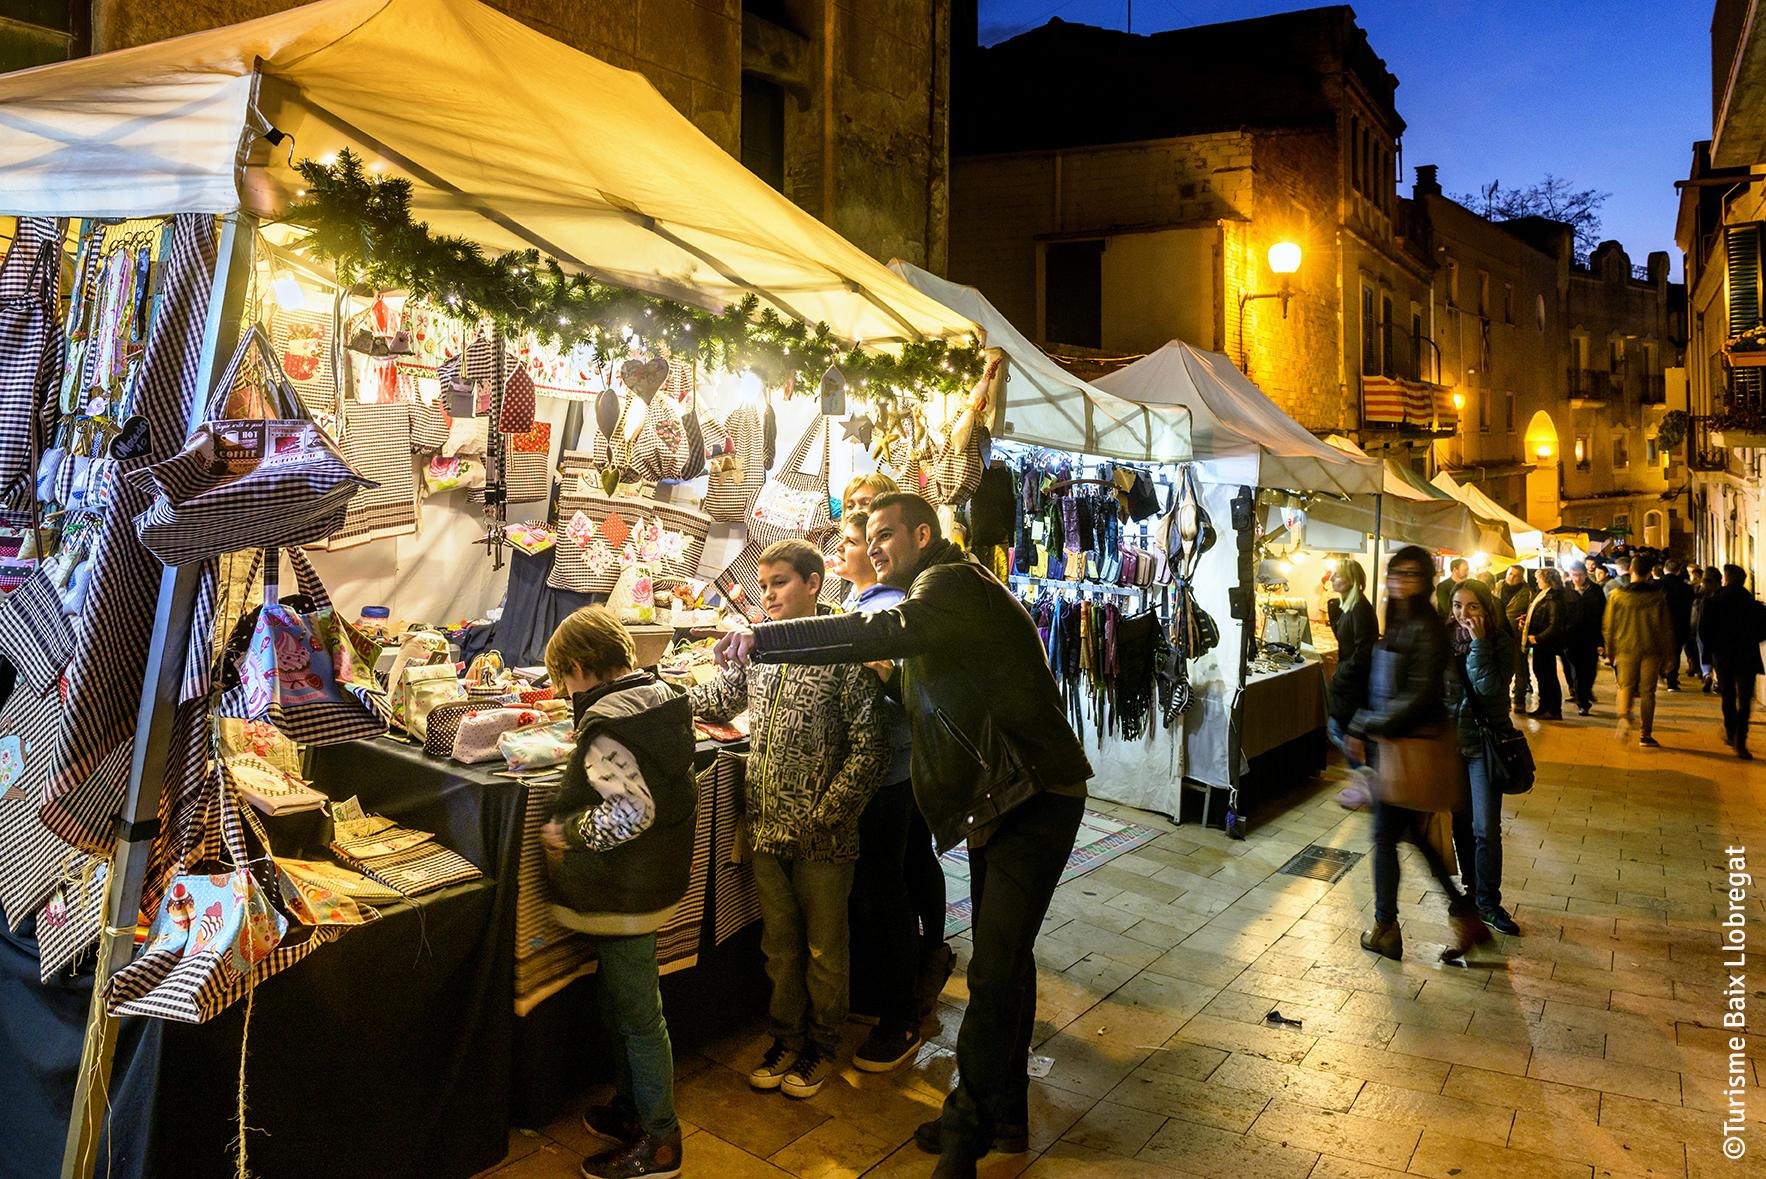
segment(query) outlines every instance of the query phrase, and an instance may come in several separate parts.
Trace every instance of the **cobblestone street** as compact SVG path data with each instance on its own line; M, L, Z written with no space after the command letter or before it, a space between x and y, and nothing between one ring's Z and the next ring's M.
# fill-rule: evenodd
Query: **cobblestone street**
M1541 779L1531 794L1510 800L1505 827L1505 900L1525 932L1464 967L1438 963L1446 910L1415 856L1405 863L1401 913L1407 956L1389 963L1358 948L1372 898L1367 858L1334 885L1275 872L1309 843L1367 852L1370 819L1334 803L1341 770L1260 823L1245 842L1123 811L1168 833L1059 889L1040 941L1039 1055L1053 1062L1032 1088L1031 1152L983 1160L986 1178L1222 1176L1353 1179L1392 1175L1572 1177L1766 1175L1766 1100L1752 1091L1766 1042L1748 1040L1748 1155L1733 1164L1719 1154L1728 1062L1719 920L1729 907L1726 847L1766 857L1766 773L1721 746L1715 698L1694 691L1660 695L1656 751L1614 739L1609 677L1594 716L1532 731ZM928 1175L932 1161L910 1142L913 1125L933 1114L952 1077L954 1039L966 997L961 967L944 992L938 1031L911 1069L874 1077L846 1068L812 1100L751 1093L742 1076L765 1044L762 1023L677 1056L688 1173L722 1178ZM499 1179L570 1176L590 1143L576 1122L581 1103L543 1134L517 1133ZM1745 906L1749 941L1766 950L1766 914L1751 886ZM1766 1003L1766 974L1749 957L1747 1000ZM1299 1026L1267 1022L1272 1009Z

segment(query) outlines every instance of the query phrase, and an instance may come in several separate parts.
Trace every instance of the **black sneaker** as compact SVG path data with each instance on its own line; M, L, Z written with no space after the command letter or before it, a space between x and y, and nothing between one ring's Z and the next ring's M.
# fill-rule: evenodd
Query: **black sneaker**
M762 1060L749 1074L749 1084L757 1090L769 1091L780 1088L783 1080L797 1062L799 1055L798 1051L786 1045L783 1041L775 1039Z
M833 1072L834 1064L830 1054L817 1046L811 1045L798 1055L795 1062L782 1079L781 1089L786 1096L798 1099L806 1099L815 1095Z
M1659 747L1659 742L1652 736L1646 734L1640 737L1639 742L1640 746L1645 747Z
M925 1040L917 1029L893 1030L879 1026L870 1033L854 1054L853 1065L861 1071L876 1073L886 1072L911 1059Z
M1028 1124L1003 1125L996 1134L991 1149L993 1153L1006 1154L1021 1154L1029 1151ZM916 1145L922 1152L936 1155L942 1153L942 1140L941 1121L935 1118L917 1126L914 1135Z
M580 1172L584 1179L670 1179L682 1173L682 1139L678 1129L666 1139L644 1134L628 1145L587 1158L581 1163Z
M1480 910L1480 915L1484 924L1500 933L1511 936L1517 936L1521 935L1521 929L1504 908L1499 905L1491 909Z
M591 1106L585 1112L582 1119L583 1128L591 1134L610 1142L622 1145L633 1142L642 1135L642 1130L633 1111L610 1104Z

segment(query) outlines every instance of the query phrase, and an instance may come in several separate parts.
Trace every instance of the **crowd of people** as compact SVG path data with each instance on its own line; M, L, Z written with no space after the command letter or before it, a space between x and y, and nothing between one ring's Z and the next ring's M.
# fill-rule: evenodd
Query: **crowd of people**
M913 1058L954 959L945 939L945 884L936 851L968 842L972 909L969 1001L957 1038L958 1079L941 1112L914 1135L943 1179L969 1179L983 1154L1028 1150L1029 1048L1035 1017L1034 941L1075 840L1092 771L1064 712L1033 621L1007 589L944 533L934 507L874 474L847 487L837 569L810 543L787 539L757 556L764 622L726 635L717 648L719 675L682 693L638 669L626 629L601 606L569 616L548 643L547 670L574 704L578 737L545 839L561 922L597 937L602 1018L617 1047L615 1098L584 1113L584 1128L610 1144L580 1168L591 1179L679 1175L683 1148L672 1096L672 1054L656 971L656 933L686 890L692 852L694 718L720 723L746 711L750 737L742 810L761 911L771 1039L748 1075L752 1088L804 1099L817 1093L836 1067L848 1018L874 1024L851 1061L860 1071L885 1072ZM824 579L837 572L851 588L841 611L819 608Z
M1722 698L1723 742L1741 759L1751 759L1747 735L1766 633L1766 608L1748 588L1744 569L1734 565L1698 571L1696 582L1676 560L1638 552L1615 563L1577 562L1567 568L1510 566L1501 578L1474 575L1464 559L1453 559L1439 581L1429 552L1413 545L1387 561L1385 627L1380 632L1359 564L1341 561L1332 574L1337 663L1331 680L1328 731L1358 781L1338 796L1346 807L1374 803L1374 925L1362 935L1363 948L1397 960L1404 952L1397 914L1398 842L1413 841L1449 902L1449 956L1463 955L1498 932L1519 936L1520 928L1501 903L1501 781L1513 788L1511 767L1494 763L1505 741L1522 743L1510 714L1561 722L1566 695L1582 717L1594 713L1603 662L1614 672L1615 733L1624 741L1636 726L1641 747L1659 747L1654 728L1657 688L1679 692L1682 671Z

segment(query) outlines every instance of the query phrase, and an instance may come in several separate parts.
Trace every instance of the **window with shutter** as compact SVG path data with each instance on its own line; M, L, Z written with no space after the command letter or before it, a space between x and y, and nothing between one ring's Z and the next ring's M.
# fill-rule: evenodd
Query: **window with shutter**
M1727 289L1728 333L1730 337L1762 324L1760 225L1731 226L1725 230ZM1766 369L1743 367L1729 371L1730 409L1758 409L1766 398Z

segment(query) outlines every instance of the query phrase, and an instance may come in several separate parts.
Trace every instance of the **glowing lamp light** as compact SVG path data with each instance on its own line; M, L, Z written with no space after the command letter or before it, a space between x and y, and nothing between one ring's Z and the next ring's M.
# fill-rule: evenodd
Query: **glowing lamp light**
M743 371L736 380L738 398L744 404L757 407L763 402L765 390L764 384L760 377L751 371Z
M1278 563L1278 570L1284 577L1293 573L1293 566L1288 560L1283 560Z
M1457 391L1452 394L1452 402L1456 410L1463 410L1465 403L1465 397L1463 393Z
M1332 573L1337 572L1338 566L1338 561L1334 558L1328 558L1324 563L1326 571Z
M1298 271L1302 258L1302 248L1296 243L1284 241L1276 243L1269 248L1267 255L1268 266L1271 272L1278 275L1290 275Z
M1471 560L1472 566L1476 569L1484 569L1489 563L1490 557L1486 552L1478 551L1473 554Z
M1290 559L1294 565L1303 564L1307 559L1307 553L1297 550L1290 554Z
M1540 459L1549 459L1553 453L1553 447L1547 443L1539 443L1535 448L1535 454Z

